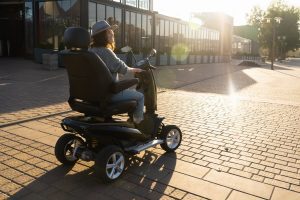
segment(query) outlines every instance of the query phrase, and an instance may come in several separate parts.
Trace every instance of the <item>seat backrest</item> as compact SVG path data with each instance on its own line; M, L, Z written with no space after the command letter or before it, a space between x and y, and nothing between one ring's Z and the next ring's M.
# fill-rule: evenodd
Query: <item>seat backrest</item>
M64 42L67 48L68 49L61 52L65 66L67 70L68 74L70 89L70 99L79 99L90 102L102 104L106 102L106 100L110 98L111 94L110 90L113 83L113 79L111 74L105 64L97 54L88 51L88 48L90 40L90 36L87 30L79 27L71 27L65 30L64 37Z

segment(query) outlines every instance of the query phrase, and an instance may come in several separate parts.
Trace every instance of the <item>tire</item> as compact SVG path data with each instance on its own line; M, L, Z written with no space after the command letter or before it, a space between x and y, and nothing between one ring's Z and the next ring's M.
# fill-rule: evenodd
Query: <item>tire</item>
M160 135L160 139L164 140L164 143L160 144L161 148L167 152L173 152L180 146L182 138L182 134L180 129L177 126L173 125L166 125L168 126L164 126ZM172 137L175 137L173 140Z
M65 165L73 165L77 162L79 158L73 157L74 145L74 141L80 142L80 145L84 144L84 142L80 137L76 136L73 134L65 134L61 136L56 143L55 148L55 155L58 161Z
M125 169L126 161L125 156L123 150L119 147L114 145L110 145L103 148L103 149L99 151L96 157L95 164L95 171L97 176L105 183L110 183L115 181L120 178Z

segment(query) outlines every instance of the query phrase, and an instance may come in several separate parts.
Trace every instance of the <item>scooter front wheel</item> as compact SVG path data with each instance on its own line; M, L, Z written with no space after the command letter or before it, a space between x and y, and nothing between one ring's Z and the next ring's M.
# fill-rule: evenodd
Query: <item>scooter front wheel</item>
M61 136L56 143L55 148L55 155L58 160L59 161L63 164L68 165L73 165L77 162L79 158L77 158L74 154L75 148L84 144L84 141L79 137L73 134L65 134Z
M160 145L162 149L163 149L167 152L173 152L180 146L182 138L182 133L180 129L176 126L174 125L168 125L163 127L160 137L165 142Z
M104 183L108 183L116 181L122 174L125 168L125 158L123 150L119 147L114 145L109 145L100 150L96 157L95 164L95 170L96 174L99 178L103 180Z

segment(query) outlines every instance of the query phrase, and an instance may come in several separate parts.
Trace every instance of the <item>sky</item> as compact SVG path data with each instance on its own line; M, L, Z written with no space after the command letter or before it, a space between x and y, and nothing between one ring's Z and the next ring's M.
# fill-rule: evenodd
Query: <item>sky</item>
M247 24L246 14L249 13L254 6L258 6L265 11L272 1L273 0L154 0L154 10L162 14L179 18L186 20L190 19L190 13L195 12L222 12L231 16L234 18L234 25L243 25ZM293 5L300 8L300 0L284 0L289 5Z

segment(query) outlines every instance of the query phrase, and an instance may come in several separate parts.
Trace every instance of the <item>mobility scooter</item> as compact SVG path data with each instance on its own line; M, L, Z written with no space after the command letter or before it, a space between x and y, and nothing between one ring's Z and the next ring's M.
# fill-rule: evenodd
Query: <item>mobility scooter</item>
M62 120L61 126L66 133L59 138L55 146L55 156L63 165L73 165L80 159L86 161L95 161L95 173L105 182L112 182L118 179L124 171L126 162L126 156L130 156L152 147L159 145L167 152L173 152L179 147L182 138L182 134L179 128L174 125L164 125L162 122L164 118L158 116L155 112L157 109L157 96L156 85L152 70L156 68L150 64L149 59L155 55L156 51L153 49L148 57L136 63L135 67L145 70L135 76L139 77L127 80L114 81L109 70L99 56L92 52L88 51L90 36L87 30L79 27L69 27L64 34L64 42L67 48L61 52L68 75L70 96L68 102L72 110L81 113L81 115L67 117ZM138 103L134 100L126 101L122 101L115 103L110 103L110 97L115 94L133 86L137 84L137 90L144 92L145 104L144 120L139 124L124 120L120 120L112 116L123 114L130 114Z

